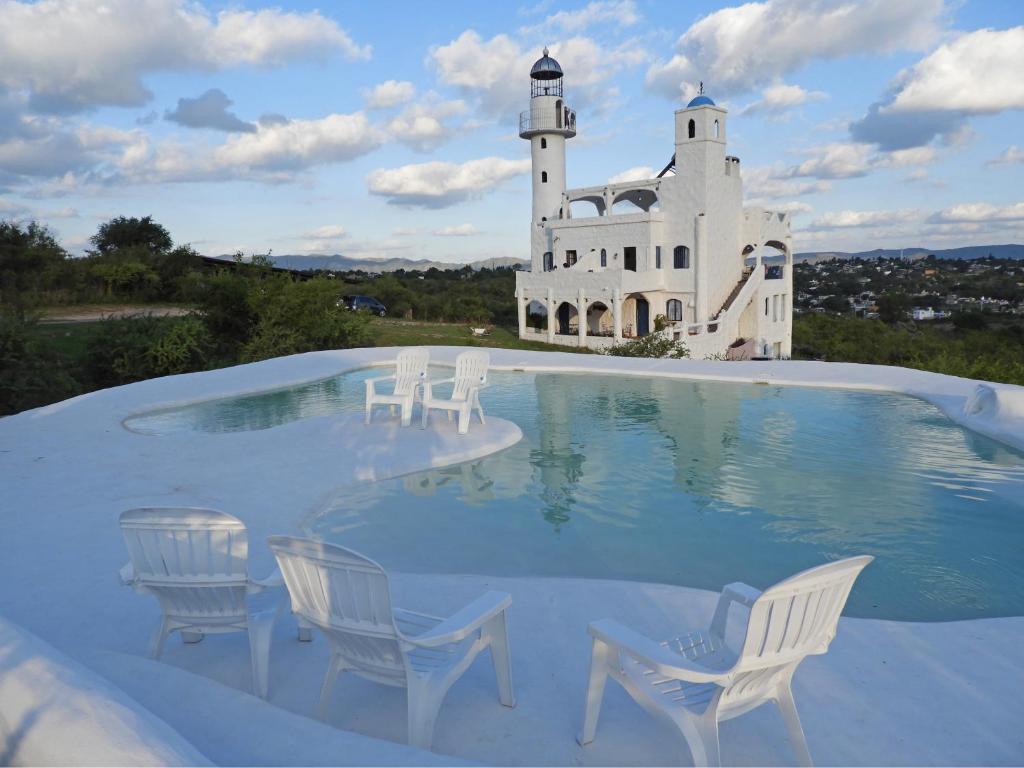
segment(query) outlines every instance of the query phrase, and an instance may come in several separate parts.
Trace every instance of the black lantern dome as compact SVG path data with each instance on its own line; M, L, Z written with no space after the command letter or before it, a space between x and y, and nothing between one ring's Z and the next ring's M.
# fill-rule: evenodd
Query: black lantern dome
M563 71L559 63L554 58L550 57L547 47L545 47L541 58L536 61L530 71L531 83L531 96L562 96L562 83Z

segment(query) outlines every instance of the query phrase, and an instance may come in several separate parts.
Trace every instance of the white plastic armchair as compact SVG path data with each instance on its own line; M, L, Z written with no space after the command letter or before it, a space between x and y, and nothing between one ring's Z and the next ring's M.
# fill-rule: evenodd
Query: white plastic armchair
M506 618L512 597L505 593L489 591L447 619L392 607L388 576L379 564L349 549L312 540L275 535L268 540L285 579L295 613L322 632L330 647L331 657L321 691L318 715L322 720L326 714L333 687L340 673L349 672L374 682L407 689L408 744L430 750L435 721L448 690L483 650L489 647L501 705L515 706Z
M457 355L454 377L440 380L426 381L423 388L422 419L422 428L427 428L430 409L447 410L449 421L453 412L458 414L458 434L467 434L473 411L478 414L481 424L485 423L484 415L479 396L480 391L488 387L487 378L490 356L486 351L468 351ZM451 398L434 398L433 386L449 383L453 384Z
M395 405L401 408L401 424L408 427L411 423L413 407L419 387L426 379L429 362L429 348L413 348L401 351L397 356L393 375L370 378L365 381L366 394L365 405L365 423L370 424L372 417L372 410L375 405L387 405L394 411ZM394 380L394 386L390 395L376 390L377 384Z
M283 601L278 600L260 610L250 604L250 596L284 585L279 572L261 581L249 578L247 571L248 542L245 524L229 514L211 509L177 507L132 509L120 514L120 525L131 560L120 571L121 584L157 598L162 612L161 622L151 640L150 656L160 658L166 637L178 630L186 643L199 642L205 634L245 631L249 636L254 693L263 698L267 698L269 653L273 625ZM309 631L300 629L300 639L307 639Z
M665 642L655 642L629 628L607 619L589 624L588 631L593 639L590 673L583 727L578 740L583 746L594 739L606 680L610 675L649 713L666 721L679 730L686 741L695 765L720 765L718 723L743 714L771 700L779 707L799 764L809 766L812 762L791 690L791 680L798 665L809 655L825 653L836 633L838 620L857 576L874 558L860 555L801 572L761 592L742 583L731 584L723 589L710 628L676 637ZM730 606L735 602L750 609L741 650L736 654L725 641Z

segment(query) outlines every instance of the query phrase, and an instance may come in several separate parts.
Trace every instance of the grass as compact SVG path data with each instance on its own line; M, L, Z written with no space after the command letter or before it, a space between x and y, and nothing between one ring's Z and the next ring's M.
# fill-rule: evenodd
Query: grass
M56 352L72 366L76 366L84 360L88 345L98 329L98 322L71 322L69 323L60 323L38 324L31 327L30 332L38 340Z
M410 321L385 318L373 318L369 328L374 346L408 346L429 345L466 346L547 351L563 351L587 353L591 350L543 343L519 339L514 331L501 327L491 327L488 336L476 337L472 335L469 324L464 323L456 324Z

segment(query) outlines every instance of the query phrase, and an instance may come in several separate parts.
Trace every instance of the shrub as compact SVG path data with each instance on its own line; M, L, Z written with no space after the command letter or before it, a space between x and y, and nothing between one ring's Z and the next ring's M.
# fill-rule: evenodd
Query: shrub
M690 357L690 353L683 342L674 340L664 334L656 333L636 339L616 344L607 350L607 354L614 356L681 359Z
M0 317L0 415L6 415L60 400L73 395L79 390L78 383L64 368L57 354L34 338L31 333L34 323L20 319L12 312L4 312Z

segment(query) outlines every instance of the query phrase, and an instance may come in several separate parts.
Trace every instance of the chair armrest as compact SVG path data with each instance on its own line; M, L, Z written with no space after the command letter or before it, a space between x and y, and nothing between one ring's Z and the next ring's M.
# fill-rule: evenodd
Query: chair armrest
M627 627L611 619L605 619L588 624L588 634L634 659L655 672L666 677L696 683L719 683L728 677L728 673L717 672L695 664L683 656Z
M432 386L437 385L451 383L455 383L455 377L450 378L434 380L426 380L422 382L423 394L423 401L432 400Z
M249 579L246 588L247 594L257 594L266 590L271 589L284 587L285 583L280 569L276 568L272 573L263 579Z
M506 610L511 604L512 600L510 594L494 591L489 591L449 617L424 634L404 638L412 644L421 647L431 647L453 643L464 639L477 630L487 622Z
M119 577L121 585L124 586L131 587L135 585L136 579L133 563L127 562L119 571Z
M748 608L752 607L761 594L760 590L741 582L735 582L725 586L720 595L711 624L711 632L724 640L731 603L736 602Z
M390 375L386 376L382 376L366 379L364 382L367 394L375 393L375 386L377 383L397 379L397 375Z

